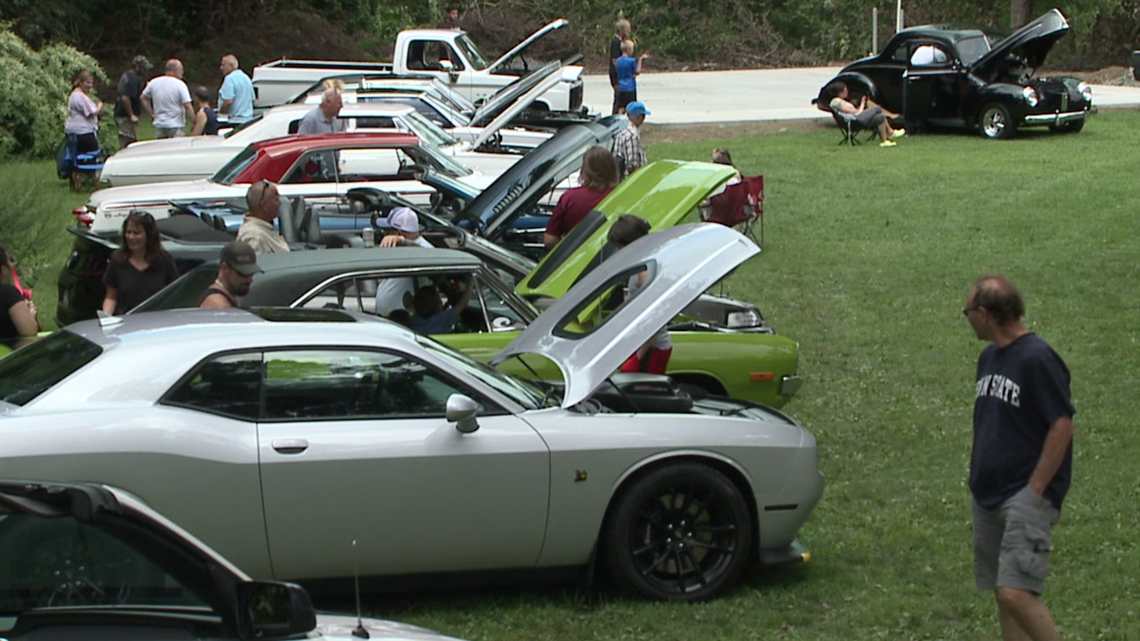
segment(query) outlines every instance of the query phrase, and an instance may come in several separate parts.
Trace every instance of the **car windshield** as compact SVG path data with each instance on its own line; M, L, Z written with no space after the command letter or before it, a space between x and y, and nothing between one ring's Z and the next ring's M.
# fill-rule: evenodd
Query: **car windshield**
M419 138L437 147L450 147L460 142L437 125L416 111L411 111L403 116L409 128Z
M544 395L529 383L506 374L485 363L476 360L452 348L422 336L419 341L424 348L449 364L451 369L469 375L515 401L527 409L537 409L542 406Z
M247 168L257 158L258 152L257 148L250 145L223 166L211 179L214 182L223 185L231 185L239 174Z
M5 568L5 580L0 583L0 634L7 633L19 620L20 615L35 610L37 617L47 617L57 608L63 613L75 607L99 608L105 618L112 614L105 606L175 607L183 615L209 616L217 625L221 619L212 613L203 599L153 560L151 554L166 554L173 559L183 559L163 541L143 528L104 513L90 520L78 520L64 516L44 516L25 509L16 510L0 502L0 567ZM42 505L44 510L71 509L57 498L42 504L21 493L3 496L24 505ZM86 635L79 633L79 637L97 635L93 625ZM196 568L204 579L208 576L205 567Z
M69 331L58 331L0 359L0 401L20 406L25 405L99 356L103 348Z
M436 169L450 176L455 177L468 176L473 174L472 170L459 163L449 156L441 151L434 145L421 143L419 148L434 164Z
M457 45L464 53L471 65L476 70L481 70L486 69L489 65L487 58L479 49L476 45L467 38L466 34L460 34L455 41Z
M232 137L236 134L248 128L255 123L259 122L263 118L263 114L258 114L252 118L236 125L229 131L224 134L224 137L228 139Z
M981 34L975 37L966 38L958 41L957 46L962 63L969 65L990 51L991 47L988 39L985 35Z

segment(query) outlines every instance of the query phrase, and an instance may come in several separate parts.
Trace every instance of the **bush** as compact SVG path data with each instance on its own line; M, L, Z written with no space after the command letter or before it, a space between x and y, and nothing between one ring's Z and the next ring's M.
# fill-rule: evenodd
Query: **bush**
M107 83L108 79L94 58L68 45L52 44L36 52L6 26L0 29L0 156L19 155L41 158L52 157L62 136L67 117L67 100L72 87L71 80L75 74L84 69L91 71L99 82ZM112 128L109 112L101 128ZM101 130L100 137L104 138L107 134Z

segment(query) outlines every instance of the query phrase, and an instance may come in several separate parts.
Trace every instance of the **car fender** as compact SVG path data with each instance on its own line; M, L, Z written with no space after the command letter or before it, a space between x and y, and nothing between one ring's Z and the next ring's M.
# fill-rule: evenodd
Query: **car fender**
M1011 115L1019 121L1031 110L1023 95L1023 87L1019 85L1010 83L993 83L978 87L974 105L968 105L969 109L968 113L972 113L973 120L976 120L985 105L995 103L1001 104L1010 109Z

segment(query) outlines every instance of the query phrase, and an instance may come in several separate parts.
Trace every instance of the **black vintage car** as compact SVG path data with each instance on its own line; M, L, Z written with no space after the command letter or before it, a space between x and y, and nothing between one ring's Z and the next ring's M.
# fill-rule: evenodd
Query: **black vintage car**
M848 64L835 79L847 83L854 105L866 94L886 109L901 114L908 127L921 128L932 126L978 128L984 137L1000 139L1012 137L1021 126L1048 126L1055 131L1078 132L1093 109L1090 86L1071 77L1033 77L1034 72L1043 62L1054 43L1069 31L1069 25L1059 10L1053 9L995 44L992 32L939 26L910 27L897 33L879 54ZM825 111L831 98L825 84L816 103Z

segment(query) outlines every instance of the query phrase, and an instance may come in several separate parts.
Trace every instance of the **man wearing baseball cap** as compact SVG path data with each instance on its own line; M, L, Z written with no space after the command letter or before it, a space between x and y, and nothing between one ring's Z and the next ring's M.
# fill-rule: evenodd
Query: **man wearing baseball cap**
M118 81L114 113L117 126L120 145L120 149L138 140L137 125L139 117L143 112L141 100L141 95L146 83L145 75L154 67L145 56L139 55L133 58L130 69L124 72Z
M379 245L381 247L412 246L418 246L426 248L433 248L430 242L423 238L420 232L418 217L414 211L407 207L397 207L392 210L388 217L389 227L395 232L384 236Z
M254 275L263 271L257 264L257 254L249 244L237 240L227 243L222 250L218 276L215 282L206 289L198 307L205 308L220 308L239 307L238 299L248 294Z
M402 247L413 247L434 248L420 233L418 215L408 207L396 207L387 216L388 226L392 229L392 233L386 234L379 244L381 248ZM378 283L376 294L376 313L387 317L395 311L411 309L415 290L415 283L412 277L385 278Z
M648 163L646 152L641 142L639 130L645 119L651 113L641 101L634 101L627 104L626 109L626 114L629 120L627 127L613 137L612 151L619 166L622 181L638 169Z

